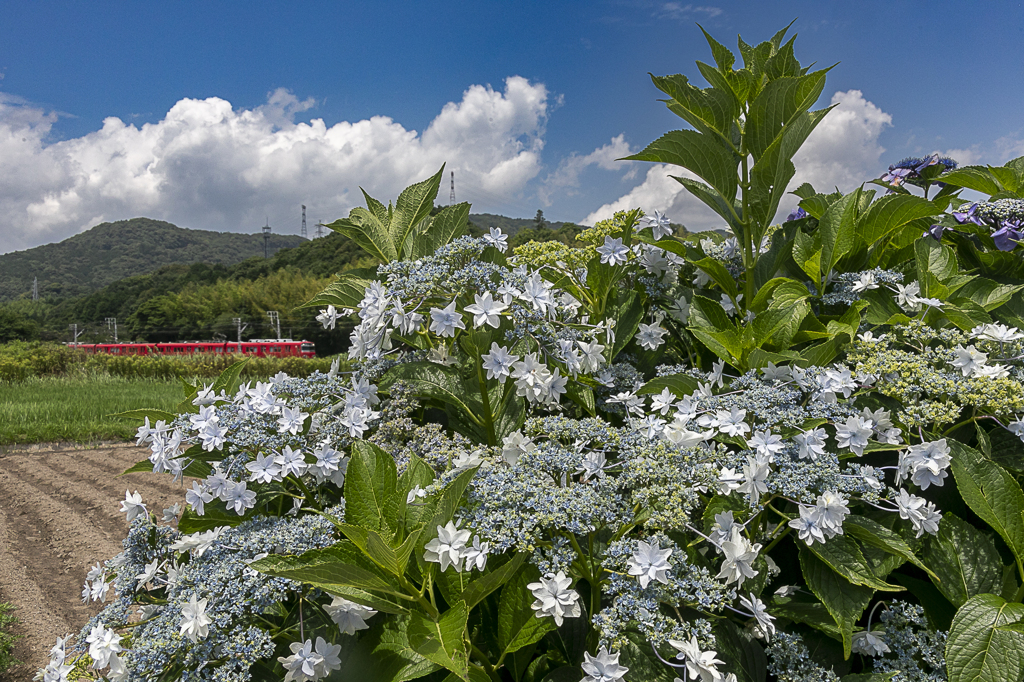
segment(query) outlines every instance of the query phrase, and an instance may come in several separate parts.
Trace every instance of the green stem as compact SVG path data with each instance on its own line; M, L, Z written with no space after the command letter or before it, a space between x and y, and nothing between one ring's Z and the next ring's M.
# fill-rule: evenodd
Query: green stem
M487 431L488 445L493 446L497 445L495 429L494 428L494 417L491 409L487 385L487 381L484 376L482 365L482 357L478 355L476 359L476 372L484 408L483 412L486 431Z
M978 420L976 416L972 416L972 417L961 422L951 427L942 433L942 436L945 437L950 435L954 432L960 428Z
M472 653L481 661L482 665L478 666L493 680L500 682L501 678L496 671L496 666L490 665L486 654L471 642L470 645Z
M322 510L322 506L318 503L309 490L299 477L295 476L288 477L295 482L302 491L305 497L305 500L318 511Z
M762 554L766 554L777 544L790 533L791 529L788 525L784 527L783 532L776 537L762 550ZM784 526L780 523L780 527Z

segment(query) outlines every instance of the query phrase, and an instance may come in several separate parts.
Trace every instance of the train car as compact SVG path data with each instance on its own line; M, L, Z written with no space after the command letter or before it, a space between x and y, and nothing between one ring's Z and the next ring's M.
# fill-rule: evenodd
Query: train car
M239 354L260 357L284 357L293 356L307 358L315 358L315 347L312 342L287 339L254 339L241 342L199 342L153 343L85 344L79 343L67 345L91 354L100 353L119 355L172 355L176 356L202 354Z

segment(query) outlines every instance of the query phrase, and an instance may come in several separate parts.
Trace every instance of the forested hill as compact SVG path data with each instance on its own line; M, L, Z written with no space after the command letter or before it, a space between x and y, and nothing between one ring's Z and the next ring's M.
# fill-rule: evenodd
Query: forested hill
M550 222L543 218L542 211L539 216L532 218L511 218L499 215L483 213L477 214L470 214L469 219L471 223L480 228L485 232L491 227L499 227L506 235L513 236L520 230L526 228L545 227L556 231L564 225L571 225L571 223L555 222Z
M263 234L239 234L181 228L166 222L144 218L101 224L61 242L0 255L0 301L9 301L30 292L34 277L38 278L40 297L64 299L90 293L118 280L155 271L163 266L174 264L206 263L232 265L254 256L264 256ZM271 234L270 245L271 251L298 246L305 241L299 236Z

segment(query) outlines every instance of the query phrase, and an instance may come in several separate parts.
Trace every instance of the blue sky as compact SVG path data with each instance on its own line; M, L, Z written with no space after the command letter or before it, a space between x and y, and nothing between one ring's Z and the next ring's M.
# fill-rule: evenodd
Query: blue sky
M1024 6L1015 2L935 2L674 2L638 0L575 2L476 2L359 3L191 2L142 3L0 2L0 253L58 240L101 221L146 215L197 228L252 231L268 216L276 230L297 233L300 202L309 205L309 220L339 218L358 202L358 184L383 200L445 161L456 170L457 195L478 210L530 217L540 207L550 219L582 222L631 203L670 211L672 219L698 228L712 227L712 220L649 165L613 162L681 123L661 105L646 72L697 75L694 60L712 61L695 21L732 48L737 32L753 44L796 18L796 55L803 63L840 64L831 72L820 104L841 103L798 163L798 178L847 190L909 153L952 152L961 162L997 164L1024 153L1024 90L1019 86L1024 28Z

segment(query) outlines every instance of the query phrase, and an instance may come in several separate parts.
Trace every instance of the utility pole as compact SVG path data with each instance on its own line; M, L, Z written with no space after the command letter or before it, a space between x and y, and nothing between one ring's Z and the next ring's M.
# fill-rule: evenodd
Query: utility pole
M307 239L306 214L306 205L301 205L302 213L301 234L302 238Z
M237 330L237 343L241 344L242 340L242 332L247 328L248 324L242 325L242 318L238 317L239 318L233 318L233 322L236 326Z
M267 313L270 318L272 327L275 329L276 333L277 340L281 340L280 326L279 313L278 311L267 311Z
M271 228L269 225L269 221L268 218L265 225L262 229L264 239L265 255L265 259L269 258L269 244L271 232Z
M454 171L451 171L451 179L450 200L449 205L454 205L456 199L455 192Z
M78 327L77 323L69 325L69 331L71 329L73 337L72 342L72 346L77 346L77 339L83 334L85 330L78 331Z
M34 277L33 281L32 294L32 300L37 302L38 298L38 278Z
M114 317L108 317L104 319L109 331L113 327L113 339L115 344L119 343L118 342L117 325L117 319Z

